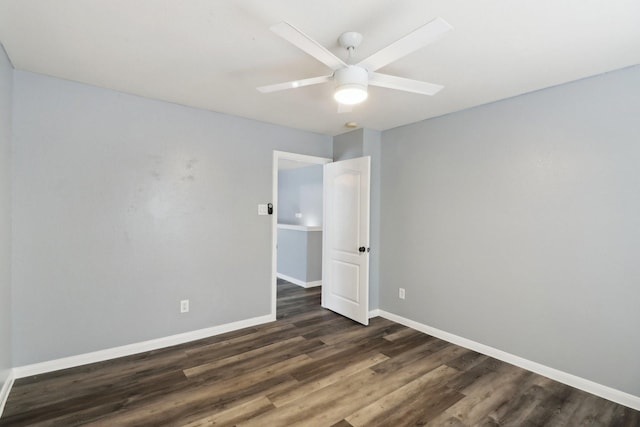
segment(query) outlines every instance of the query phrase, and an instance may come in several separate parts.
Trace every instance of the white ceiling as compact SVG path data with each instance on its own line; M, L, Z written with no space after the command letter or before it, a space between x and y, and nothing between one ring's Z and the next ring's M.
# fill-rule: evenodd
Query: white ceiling
M623 0L267 0L0 0L0 38L15 68L45 74L166 101L332 135L348 132L344 122L355 121L362 127L383 130L608 71L640 63L640 0ZM329 73L328 68L268 30L272 24L286 20L342 58L346 58L336 39L344 31L360 31L365 37L354 59L363 59L439 15L455 27L444 38L379 70L385 73L442 84L446 88L432 98L375 87L369 89L369 99L350 113L337 114L332 83L263 95L254 88L264 85Z

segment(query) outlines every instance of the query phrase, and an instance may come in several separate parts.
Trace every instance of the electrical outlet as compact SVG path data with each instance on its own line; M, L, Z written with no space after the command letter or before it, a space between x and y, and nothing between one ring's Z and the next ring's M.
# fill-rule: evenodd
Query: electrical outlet
M189 312L189 300L184 300L180 301L180 313L185 313Z
M404 300L405 298L405 289L403 288L399 288L399 298Z

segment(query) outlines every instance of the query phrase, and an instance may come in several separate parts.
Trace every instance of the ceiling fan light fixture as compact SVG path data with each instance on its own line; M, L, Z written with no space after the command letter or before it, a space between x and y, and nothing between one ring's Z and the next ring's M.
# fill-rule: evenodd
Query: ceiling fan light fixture
M337 87L334 93L334 98L338 103L348 105L352 105L360 103L367 99L368 93L366 87L361 85L355 84L348 84Z
M368 85L424 95L433 95L442 89L441 85L375 72L379 69L433 42L447 32L454 28L443 19L438 17L352 66L353 53L362 41L362 34L354 32L346 32L339 37L338 42L349 54L346 62L295 27L284 21L272 26L271 30L282 38L316 59L332 70L332 74L258 87L257 90L263 93L268 93L323 83L331 80L335 81L334 99L339 103L338 112L347 112L352 110L349 106L363 102L368 98Z
M334 93L334 99L341 104L352 105L360 103L367 99L368 95L367 87L368 85L368 73L364 68L356 66L349 66L344 68L336 70L334 77L336 81L336 89Z

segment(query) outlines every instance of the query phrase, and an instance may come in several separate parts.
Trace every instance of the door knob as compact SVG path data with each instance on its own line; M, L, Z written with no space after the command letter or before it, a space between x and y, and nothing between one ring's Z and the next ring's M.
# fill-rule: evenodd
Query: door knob
M364 246L360 246L358 250L362 253L366 251L366 248Z

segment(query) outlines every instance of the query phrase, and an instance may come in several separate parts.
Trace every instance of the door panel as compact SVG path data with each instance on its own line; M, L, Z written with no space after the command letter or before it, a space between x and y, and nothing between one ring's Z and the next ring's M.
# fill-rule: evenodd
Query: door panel
M333 214L332 218L335 226L335 249L347 252L353 252L353 241L360 241L358 222L359 218L358 212L359 204L360 177L358 171L349 170L347 169L337 176L333 184ZM343 216L344 212L350 213Z
M358 266L353 264L339 261L333 261L332 272L333 273L332 280L334 284L333 291L333 295L354 303L358 303L359 299L358 291L358 287L350 285L353 283L359 283L359 270Z
M370 187L370 156L326 164L324 168L323 274L322 306L361 323L367 325L368 321L369 219ZM358 249L364 247L364 252Z

